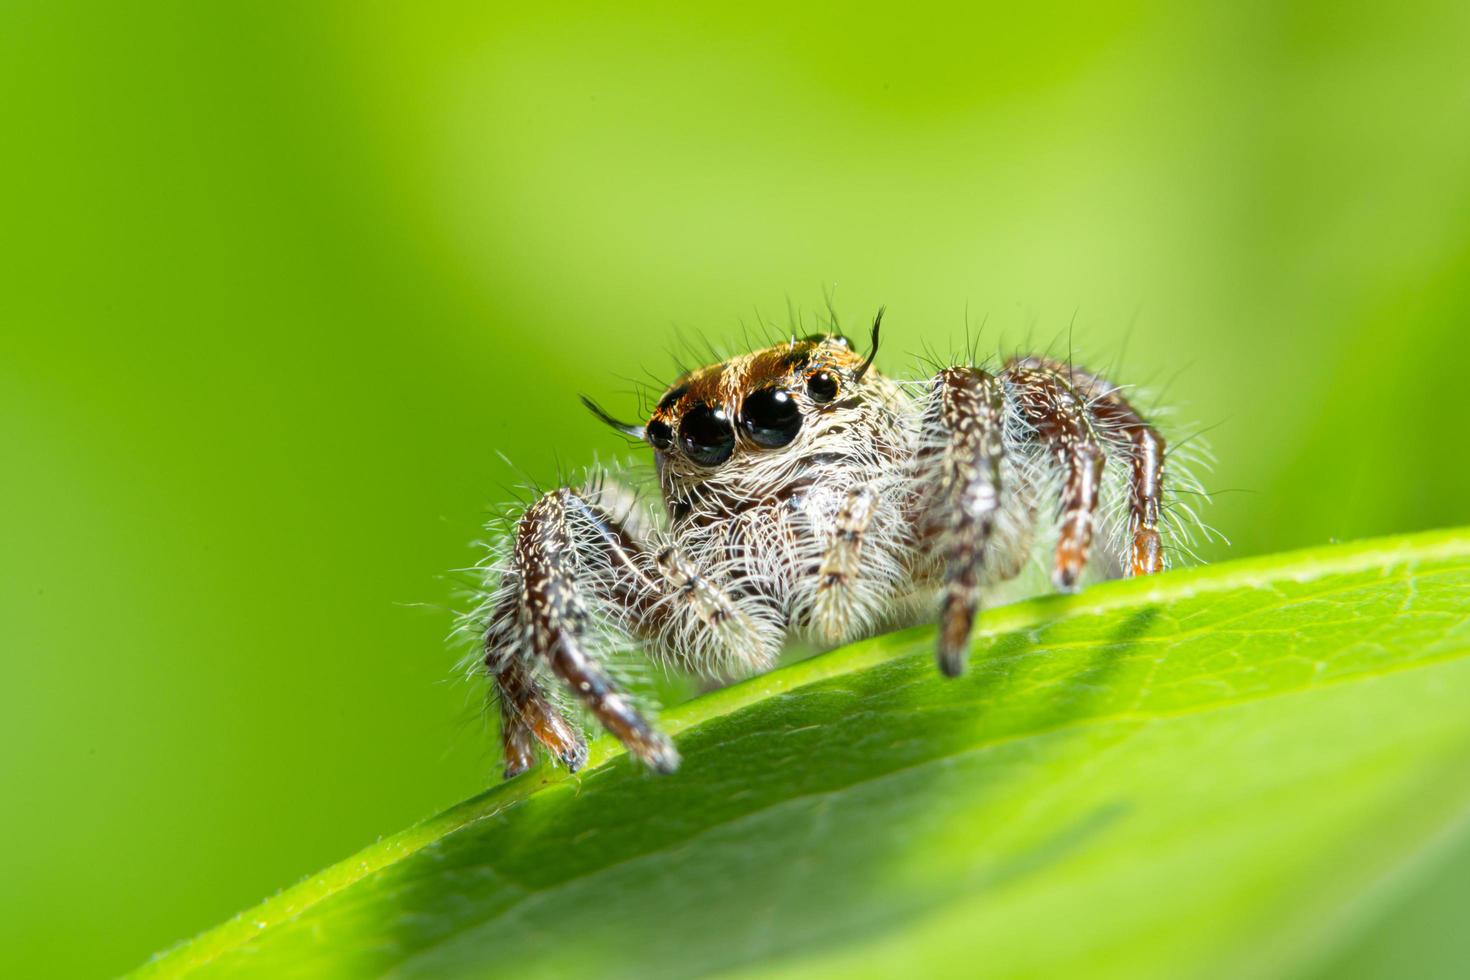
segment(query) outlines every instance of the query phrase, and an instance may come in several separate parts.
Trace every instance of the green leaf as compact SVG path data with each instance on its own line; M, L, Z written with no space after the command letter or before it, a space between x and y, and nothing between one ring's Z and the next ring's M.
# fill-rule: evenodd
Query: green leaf
M538 768L331 867L145 965L139 974L394 975L666 975L721 971L766 975L1278 975L1364 964L1355 948L1394 949L1380 927L1420 892L1464 900L1464 887L1417 888L1463 846L1470 792L1470 530L1328 548L1099 585L1075 596L1050 596L990 611L980 621L968 675L946 682L932 666L932 630L916 629L865 641L701 698L664 715L685 759L671 778L642 773L603 739L579 776ZM1470 943L1461 927L1415 948L1421 972L1465 961Z

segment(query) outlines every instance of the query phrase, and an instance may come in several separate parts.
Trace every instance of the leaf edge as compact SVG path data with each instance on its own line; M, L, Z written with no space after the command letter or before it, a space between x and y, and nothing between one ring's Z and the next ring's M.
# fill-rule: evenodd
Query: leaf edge
M1283 577L1299 581L1404 563L1470 556L1470 526L1338 543L1170 571L1162 575L1101 582L1073 595L1048 594L985 611L977 620L972 644L994 635L1038 626L1066 616L1093 614L1239 588ZM288 921L320 902L450 834L495 815L545 789L595 771L627 755L620 744L606 735L591 742L586 766L576 775L544 762L405 829L374 842L353 855L299 881L221 923L157 953L126 976L136 978L177 977L205 965L275 925ZM928 650L933 626L922 625L859 641L706 694L677 706L660 716L661 727L671 738L776 695Z

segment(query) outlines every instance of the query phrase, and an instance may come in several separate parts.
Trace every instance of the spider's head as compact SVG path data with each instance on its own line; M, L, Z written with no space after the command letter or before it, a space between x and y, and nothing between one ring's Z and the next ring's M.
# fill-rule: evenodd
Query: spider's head
M873 323L871 349L866 357L856 353L847 339L839 334L812 335L747 354L685 374L664 392L645 426L617 422L584 398L590 410L610 426L653 447L660 471L683 483L699 483L716 475L734 460L756 460L819 437L821 429L862 403L865 389L877 377L869 372L876 352L882 315L881 310Z

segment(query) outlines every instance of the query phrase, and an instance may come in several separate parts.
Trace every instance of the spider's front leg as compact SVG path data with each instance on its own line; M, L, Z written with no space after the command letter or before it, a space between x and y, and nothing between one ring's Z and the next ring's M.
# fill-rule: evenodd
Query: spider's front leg
M580 733L568 723L548 698L531 671L522 663L512 660L495 671L494 680L500 705L504 774L507 779L529 768L535 762L535 746L538 741L547 747L571 772L579 769L585 762L587 754L586 744Z
M642 715L588 650L589 631L595 628L588 605L589 598L611 606L650 604L659 592L640 561L641 547L611 514L565 488L543 496L525 512L517 525L510 567L504 574L511 581L486 628L486 666L494 679L501 702L506 777L524 770L533 761L532 739L541 742L571 771L585 763L586 749L581 736L547 698L538 680L538 667L550 671L610 731L651 767L670 772L679 759L671 744Z
M997 379L977 367L953 367L938 374L922 417L918 466L920 512L919 525L920 538L937 540L943 568L944 586L937 656L941 671L955 677L963 670L974 616L977 609L986 548L993 535L1001 509L1005 407L1003 387Z
M545 745L569 770L579 768L587 756L582 738L545 696L537 680L538 672L549 671L634 755L657 772L670 772L678 767L679 755L670 741L647 720L601 665L595 646L601 629L655 643L692 632L691 619L704 625L708 644L726 644L744 651L752 650L750 622L734 604L695 570L676 548L664 548L655 556L622 520L587 495L565 488L544 495L524 513L518 524L502 597L486 626L486 664L501 698L507 778L526 769L533 759L533 740Z

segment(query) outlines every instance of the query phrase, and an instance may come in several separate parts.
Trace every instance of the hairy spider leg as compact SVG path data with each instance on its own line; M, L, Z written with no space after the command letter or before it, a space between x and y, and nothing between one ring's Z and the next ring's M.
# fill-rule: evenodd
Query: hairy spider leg
M956 366L939 372L923 418L922 451L939 453L938 477L926 522L939 539L944 581L937 660L942 673L957 677L964 669L973 621L979 605L979 589L986 548L994 532L1001 505L1004 414L1004 391L1002 385L983 369Z
M545 494L522 515L517 528L510 572L519 584L509 616L498 612L486 634L486 663L496 680L501 698L508 773L513 775L529 765L530 736L543 744L572 771L585 762L586 750L581 738L539 691L525 661L543 663L630 752L657 772L676 770L680 757L670 741L649 722L601 665L586 639L598 624L622 631L681 662L702 657L748 669L768 668L769 642L757 636L746 615L675 547L664 547L655 556L624 521L577 491L565 488ZM506 640L513 632L500 622L523 622L526 642L518 646ZM594 624L590 598L604 615L612 613L610 623Z
M501 735L504 754L504 777L509 778L524 771L534 763L534 743L538 741L548 748L569 771L576 771L585 763L587 756L586 744L581 734L567 722L547 698L532 674L516 661L510 661L495 673L495 686L499 696L501 719Z
M1093 537L1105 455L1087 402L1061 372L1012 360L1001 376L1013 386L1021 413L1063 474L1057 539L1052 574L1053 586L1062 591L1074 591L1087 562Z
M632 569L635 541L621 539L621 527L605 512L565 489L544 495L524 515L518 528L514 556L520 579L522 608L530 627L531 651L557 676L610 733L624 743L633 754L657 771L674 771L679 761L673 745L644 718L627 694L621 692L606 671L588 653L584 644L590 621L572 557L577 544L569 526L569 511L573 507L599 521L607 533L596 536Z
M1104 435L1121 443L1119 449L1129 462L1129 526L1131 549L1128 575L1137 576L1161 572L1165 566L1163 549L1158 529L1164 478L1165 440L1134 408L1122 394L1119 386L1099 376L1068 367L1050 359L1032 357L1016 362L1025 367L1066 373L1072 385L1086 400Z

